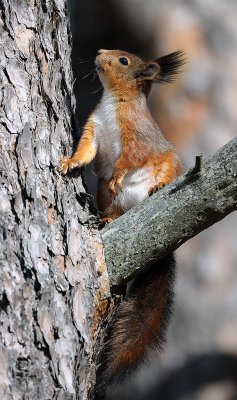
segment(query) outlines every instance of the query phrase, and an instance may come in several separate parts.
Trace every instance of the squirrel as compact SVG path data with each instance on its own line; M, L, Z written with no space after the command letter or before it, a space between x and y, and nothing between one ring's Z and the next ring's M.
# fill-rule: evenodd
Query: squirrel
M98 179L98 206L103 223L109 223L172 181L182 173L182 164L174 146L166 140L152 117L147 103L147 99L153 83L171 82L185 61L183 52L177 51L148 62L135 55L119 50L108 50L100 49L95 60L96 69L104 89L101 100L86 122L76 150L71 158L65 157L61 160L59 168L63 174L76 167L85 166L95 159L95 168ZM172 302L172 292L175 269L173 253L161 260L144 273L136 277L130 285L124 301L118 306L107 333L107 339L100 355L100 365L97 372L96 399L104 399L108 393L127 379L147 357L149 350L162 347L166 325L168 321Z

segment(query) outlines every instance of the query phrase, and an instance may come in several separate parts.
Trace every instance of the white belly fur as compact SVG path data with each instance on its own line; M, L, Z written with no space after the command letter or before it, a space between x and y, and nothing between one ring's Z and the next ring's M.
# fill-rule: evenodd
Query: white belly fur
M151 187L155 184L155 179L153 179L151 173L150 168L145 168L137 169L136 171L128 173L124 178L122 191L117 188L118 194L115 199L115 203L126 211L141 203L144 199L148 197L148 192Z

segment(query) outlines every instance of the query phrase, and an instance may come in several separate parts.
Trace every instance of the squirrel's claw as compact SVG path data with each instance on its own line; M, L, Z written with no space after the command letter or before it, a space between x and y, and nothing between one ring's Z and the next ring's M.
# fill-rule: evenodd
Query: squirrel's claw
M69 158L65 157L60 161L58 168L59 172L63 173L61 174L66 174L68 172L69 166Z
M156 184L149 189L148 191L148 195L150 196L157 192L158 190L162 189L165 185L161 182L158 184Z
M118 194L115 188L116 183L116 179L111 179L111 181L109 183L109 190L113 198L114 196L114 199L117 195Z
M76 163L73 159L73 158L64 157L60 162L58 168L58 169L61 173L65 175L69 171L75 168L76 167L80 167L80 164L77 160Z

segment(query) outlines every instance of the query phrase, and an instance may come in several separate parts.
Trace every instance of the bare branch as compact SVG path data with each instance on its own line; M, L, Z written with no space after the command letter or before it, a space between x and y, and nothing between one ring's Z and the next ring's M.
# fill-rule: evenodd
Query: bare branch
M215 223L222 219L237 208L237 138L235 138L213 155L207 158L197 157L195 167L140 205L136 207L106 227L101 231L108 271L112 288L116 291L117 289L151 264L178 248L180 245Z

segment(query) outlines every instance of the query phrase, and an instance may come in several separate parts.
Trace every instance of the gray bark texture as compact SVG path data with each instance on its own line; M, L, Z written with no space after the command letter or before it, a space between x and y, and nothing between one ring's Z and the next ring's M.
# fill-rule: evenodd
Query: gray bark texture
M63 154L71 154L73 145L71 138L75 132L74 120L75 102L73 93L70 55L71 47L67 13L65 0L42 1L24 0L2 0L0 7L0 77L1 84L0 101L1 106L0 135L1 144L0 153L1 191L0 214L0 399L14 400L89 399L95 376L95 345L102 319L114 305L110 300L109 285L101 237L95 225L89 197L86 193L81 178L72 176L64 178L57 173L57 166ZM102 230L108 268L113 288L120 285L151 262L176 248L187 239L236 209L237 144L235 140L211 158L204 160L203 164L154 196L146 202Z
M110 284L114 291L119 287L124 284L155 261L176 250L180 245L210 226L222 219L231 212L237 209L237 137L223 147L215 154L205 159L197 156L195 167L184 175L137 207L131 210L117 220L110 224L101 232L105 251L106 263L110 280Z
M24 0L2 0L0 7L0 79L1 83L0 160L1 175L0 228L1 249L0 254L0 400L87 399L94 380L95 366L93 346L101 319L107 308L109 295L109 289L101 241L97 229L93 228L89 202L81 178L62 178L57 172L56 167L62 155L72 152L71 132L75 132L74 121L75 100L73 95L70 53L71 47L67 13L65 0L42 1Z

